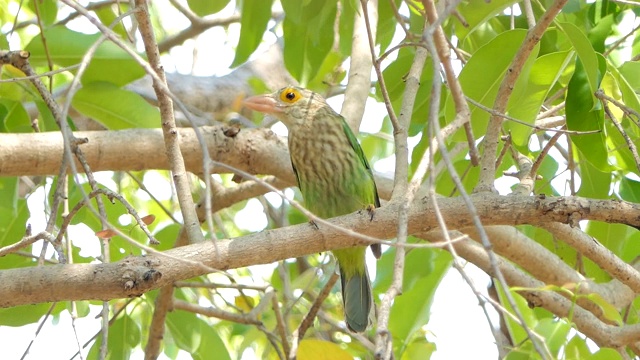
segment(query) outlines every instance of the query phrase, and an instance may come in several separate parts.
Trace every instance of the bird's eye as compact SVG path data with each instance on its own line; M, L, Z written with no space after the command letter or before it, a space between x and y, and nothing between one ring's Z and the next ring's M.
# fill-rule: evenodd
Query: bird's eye
M290 88L286 88L281 91L280 94L280 100L286 103L292 104L300 100L301 96L300 92L296 89L291 87Z

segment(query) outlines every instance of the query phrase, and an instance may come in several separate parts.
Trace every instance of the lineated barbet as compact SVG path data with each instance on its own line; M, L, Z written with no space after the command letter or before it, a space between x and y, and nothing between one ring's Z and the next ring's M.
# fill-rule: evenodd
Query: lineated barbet
M284 123L288 129L288 142L291 160L297 180L306 208L321 218L329 218L347 214L364 209L372 212L374 207L380 206L377 190L371 168L356 138L343 117L334 111L319 94L303 88L290 86L268 95L256 96L246 99L245 103L248 108L274 116ZM339 264L344 309L347 326L353 331L362 332L371 324L375 317L375 307L365 261L366 247L361 246L332 251ZM380 244L374 244L372 249L376 258L380 258Z

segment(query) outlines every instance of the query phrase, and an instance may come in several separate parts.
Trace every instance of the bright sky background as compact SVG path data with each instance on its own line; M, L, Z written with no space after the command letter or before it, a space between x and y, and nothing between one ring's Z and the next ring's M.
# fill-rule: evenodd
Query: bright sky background
M497 359L497 351L487 320L470 288L453 268L448 272L436 293L430 321L425 327L429 331L428 339L436 344L437 350L432 358L437 360L450 359ZM229 68L234 56L234 48L239 36L239 24L231 24L228 30L214 28L172 50L169 56L163 56L165 70L198 75L223 75L233 70ZM28 359L68 359L77 349L68 313L64 312L55 322L48 321L31 349ZM19 358L35 334L37 323L18 328L0 327L3 357L9 359ZM237 213L237 220L242 227L254 231L261 231L267 224L261 205L256 201L250 201L245 209ZM384 106L369 99L360 132L373 133L379 131L385 111ZM165 2L156 1L154 5L162 14L163 21L173 19L172 23L164 23L167 31L174 32L188 26L188 22ZM99 330L99 321L94 320L100 309L92 306L91 315L77 320L78 333L82 344ZM471 263L464 267L477 287L485 292L490 278ZM375 171L392 173L395 160L393 156L374 163ZM41 214L43 191L38 191L28 201L33 214ZM170 193L157 188L167 182L154 180L151 171L144 181L154 194ZM82 18L71 22L70 28L80 31L95 32L95 28ZM500 192L506 195L516 179L503 177L497 183ZM78 244L88 253L99 253L98 241L86 240L86 244ZM44 217L35 217L30 220L35 233L44 227ZM265 50L276 38L269 34L257 54ZM329 100L334 109L340 110L342 99L337 97ZM224 11L216 16L223 16L233 13L234 1ZM277 124L272 129L286 136L286 130L282 124ZM562 190L565 178L560 177L553 182ZM281 200L272 193L266 196L274 204ZM15 39L11 40L12 50L22 47ZM397 31L394 44L402 39L402 31ZM141 350L134 355L132 359L143 359ZM194 47L198 47L197 60L193 61ZM72 230L87 234L87 230L77 227ZM415 145L420 138L410 139L410 145ZM373 259L368 259L370 263L369 269L374 271ZM403 2L401 12L408 10ZM109 178L111 174L107 173L100 178ZM51 349L56 349L57 355L52 355ZM251 354L245 354L244 359L249 359ZM91 239L83 235L77 238Z

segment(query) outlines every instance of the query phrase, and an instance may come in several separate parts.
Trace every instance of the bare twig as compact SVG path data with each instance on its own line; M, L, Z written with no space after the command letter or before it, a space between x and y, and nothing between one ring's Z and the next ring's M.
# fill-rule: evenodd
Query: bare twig
M493 108L499 113L505 113L506 107L515 83L521 72L527 59L536 45L540 40L544 32L552 22L568 0L556 0L540 18L537 24L532 28L528 32L521 47L514 57L499 88ZM484 140L485 146L484 154L481 160L480 174L478 183L474 191L476 192L495 191L494 183L495 173L495 157L502 125L502 117L491 115Z

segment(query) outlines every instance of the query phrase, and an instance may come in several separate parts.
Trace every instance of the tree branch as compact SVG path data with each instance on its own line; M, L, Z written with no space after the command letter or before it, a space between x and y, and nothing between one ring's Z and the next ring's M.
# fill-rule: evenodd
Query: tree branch
M229 137L224 134L225 126L208 126L200 128L206 140L210 156L218 161L253 174L268 174L276 176L290 185L294 185L295 181L285 138L277 136L270 129L244 129L233 137ZM78 139L86 138L88 142L82 145L86 159L93 171L133 171L153 169L169 169L169 163L164 155L164 145L161 129L132 129L117 131L96 131L74 132ZM57 174L61 163L60 155L63 150L62 134L54 132L23 134L0 133L0 176L29 176ZM180 150L184 154L186 170L199 174L202 170L202 157L199 144L193 129L177 128L180 138ZM381 197L388 199L392 189L392 180L378 176L376 182ZM212 172L228 173L227 169L213 167Z
M307 224L293 226L257 233L231 240L220 240L217 244L219 254L211 241L185 246L146 256L130 257L116 263L55 265L55 270L48 266L5 270L0 272L0 293L5 294L0 300L0 308L24 304L68 300L98 299L102 300L136 296L176 281L190 278L206 273L208 268L223 270L273 262L289 258L358 245L363 245L364 241L348 235L337 229L321 226L319 230ZM540 225L558 222L569 222L577 218L640 226L640 205L614 200L592 200L575 197L558 197L554 198L492 195L472 196L478 214L485 225L525 224ZM396 233L398 205L390 204L376 210L376 216L372 222L367 214L356 213L330 220L334 225L344 227L365 234L385 238L392 238ZM408 234L417 234L435 229L437 225L433 208L427 198L414 201L409 211ZM472 227L472 219L462 199L452 198L439 200L439 209L450 229ZM640 272L611 254L608 259L600 259L596 264L606 260L620 269L611 275L637 292L640 287ZM591 253L584 253L589 258Z

